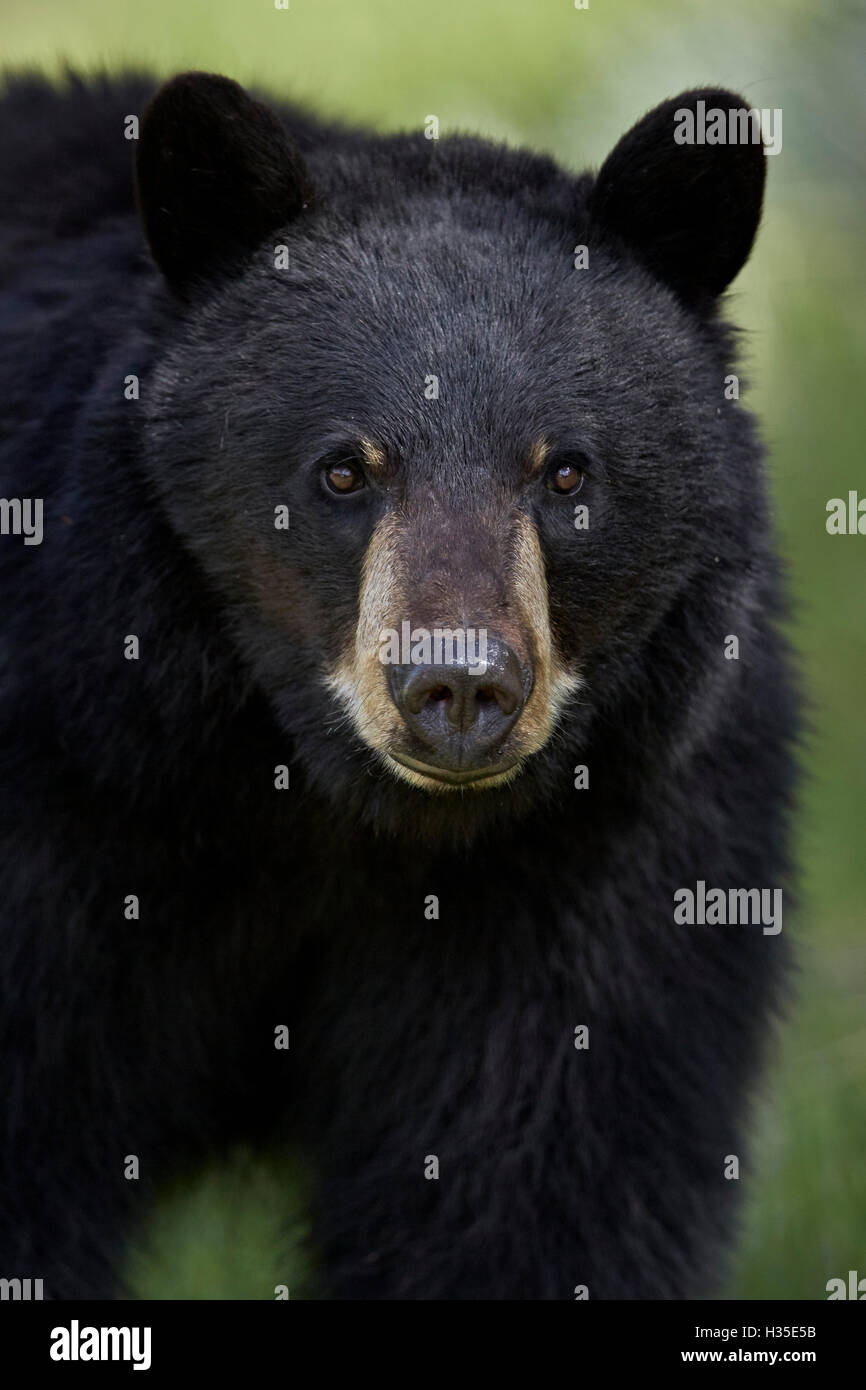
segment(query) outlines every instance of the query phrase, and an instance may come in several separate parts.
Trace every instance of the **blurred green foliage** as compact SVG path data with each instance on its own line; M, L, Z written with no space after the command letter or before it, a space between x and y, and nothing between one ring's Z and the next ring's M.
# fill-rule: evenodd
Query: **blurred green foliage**
M573 169L599 163L625 128L657 101L692 85L719 84L740 92L752 106L783 108L783 153L769 161L769 198L757 251L732 292L730 314L744 329L744 363L768 444L780 535L796 604L795 637L814 710L798 839L804 878L797 933L801 943L799 998L781 1032L775 1069L755 1107L760 1136L741 1246L729 1286L730 1297L823 1299L827 1278L866 1268L866 979L864 799L866 784L866 594L863 581L866 537L830 537L824 528L826 502L857 487L866 495L863 455L866 421L863 237L864 7L847 0L823 8L796 0L730 0L723 6L712 0L592 0L584 12L567 0L293 0L285 12L268 0L150 0L147 5L118 0L5 0L4 61L10 65L147 66L164 75L190 67L213 69L332 114L390 129L420 126L430 112L439 116L442 131L471 130L551 152ZM256 1162L242 1155L168 1196L149 1224L149 1247L134 1264L135 1286L148 1297L273 1297L274 1283L302 1284L302 1182L293 1163ZM274 1241L274 1217L284 1211L288 1222L286 1245Z

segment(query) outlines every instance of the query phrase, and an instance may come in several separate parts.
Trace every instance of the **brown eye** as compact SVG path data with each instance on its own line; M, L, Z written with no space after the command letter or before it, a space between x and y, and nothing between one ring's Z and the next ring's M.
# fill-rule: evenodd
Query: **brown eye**
M345 495L358 491L366 485L363 473L358 465L349 460L342 460L331 464L324 470L323 477L327 488L336 495Z
M569 462L563 462L551 471L548 476L547 485L549 489L561 495L572 495L580 490L584 480L584 473L577 465Z

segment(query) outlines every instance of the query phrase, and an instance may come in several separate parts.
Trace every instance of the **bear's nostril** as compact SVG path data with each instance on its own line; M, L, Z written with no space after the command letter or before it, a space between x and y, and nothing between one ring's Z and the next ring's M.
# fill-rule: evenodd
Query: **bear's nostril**
M480 687L475 696L476 702L482 706L486 705L497 704L504 714L509 715L513 713L517 705L519 694L514 691L503 686Z
M442 704L451 701L455 693L449 685L441 681L433 683L428 674L428 667L409 668L409 677L398 683L395 695L399 692L398 705L411 715L418 715L429 705Z

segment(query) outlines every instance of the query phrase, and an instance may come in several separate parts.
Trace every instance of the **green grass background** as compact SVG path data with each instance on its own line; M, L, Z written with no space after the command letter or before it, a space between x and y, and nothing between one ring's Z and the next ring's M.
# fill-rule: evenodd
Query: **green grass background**
M648 107L688 86L729 85L754 105L783 109L783 153L768 161L769 197L756 253L732 292L730 313L742 326L751 397L769 446L778 524L797 606L796 637L815 710L799 836L804 896L796 928L801 944L800 996L780 1039L774 1076L758 1106L760 1141L748 1182L746 1228L727 1294L752 1298L823 1298L826 1279L866 1268L866 940L862 924L866 882L866 722L862 716L866 679L866 537L829 537L824 527L826 500L857 488L866 496L866 325L864 321L864 8L844 0L823 7L796 0L654 0L591 0L586 12L560 0L292 0L289 11L276 11L272 0L4 0L1 16L4 61L57 70L66 59L86 68L138 63L165 75L190 67L206 67L381 129L418 128L432 112L443 130L473 130L551 152L575 169L598 164L622 132ZM241 1153L167 1195L147 1223L149 1242L134 1264L135 1287L149 1297L272 1297L277 1282L303 1292L304 1176L295 1161L262 1161ZM286 1212L286 1238L278 1245L273 1235L275 1213Z

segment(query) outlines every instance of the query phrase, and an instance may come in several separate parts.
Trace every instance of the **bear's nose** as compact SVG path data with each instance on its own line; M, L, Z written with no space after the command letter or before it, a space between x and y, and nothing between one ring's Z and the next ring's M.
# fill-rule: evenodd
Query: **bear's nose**
M483 661L450 651L442 662L389 666L388 687L405 723L436 767L457 771L468 771L485 765L517 721L531 690L532 679L509 644L497 637L488 638Z

